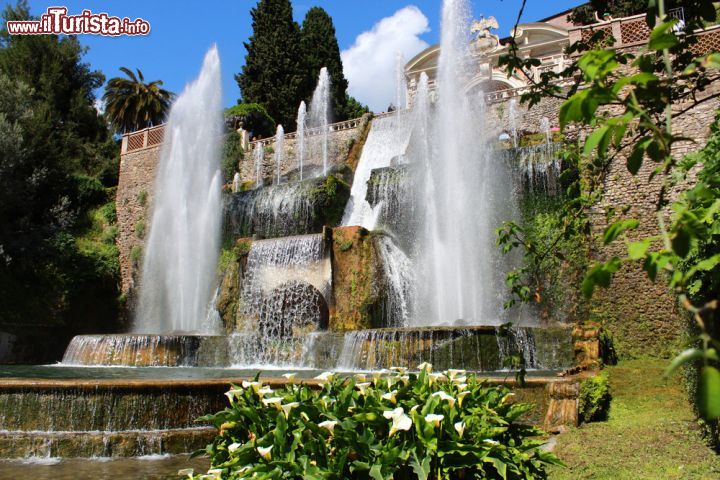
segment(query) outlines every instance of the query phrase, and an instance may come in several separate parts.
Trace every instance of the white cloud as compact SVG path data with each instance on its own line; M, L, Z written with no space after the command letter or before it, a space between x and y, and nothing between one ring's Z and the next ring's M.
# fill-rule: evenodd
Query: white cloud
M341 53L345 75L349 82L349 93L362 103L368 104L372 111L384 111L391 102L395 103L397 54L401 53L406 61L430 45L419 37L429 31L429 21L417 6L411 5L399 10L389 17L385 17L376 23L371 30L359 34L353 45Z

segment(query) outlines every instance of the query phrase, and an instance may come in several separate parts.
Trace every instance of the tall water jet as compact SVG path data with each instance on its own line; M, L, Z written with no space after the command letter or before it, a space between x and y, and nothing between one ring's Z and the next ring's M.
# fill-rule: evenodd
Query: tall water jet
M513 141L513 145L516 149L518 146L518 129L519 119L518 104L516 99L512 99L509 104L508 115L508 121L511 132L511 136Z
M233 177L232 186L232 191L233 193L237 193L239 191L241 180L239 172L236 172Z
M299 106L297 118L297 139L298 159L300 180L303 181L303 170L305 151L305 132L307 112L306 109L306 105L304 101L302 101Z
M425 148L426 159L418 204L425 207L420 237L418 266L422 269L417 312L424 312L424 317L416 316L413 323L421 325L460 324L484 325L500 323L503 316L503 266L495 241L494 231L504 219L512 218L512 182L502 160L493 159L486 135L485 119L480 117L482 110L477 94L468 94L465 88L471 78L473 65L470 48L468 0L445 0L443 5L441 45L438 76L439 97L433 113L434 132L432 150Z
M216 281L216 265L219 246L222 209L221 200L220 144L222 131L220 63L217 48L213 46L206 55L198 78L188 85L172 106L165 129L165 137L155 184L155 196L150 230L146 245L141 277L139 305L133 328L135 332L162 333L173 331L198 332L212 332L220 326L205 323Z
M404 57L401 52L397 52L396 57L396 108L397 115L400 115L401 111L407 108L407 104L406 100L407 96L407 86L405 78L404 68L405 62Z
M264 159L264 150L262 142L258 141L255 146L253 154L255 163L255 175L256 179L255 184L255 188L259 188L263 186L262 171L262 166Z
M281 124L277 126L275 139L274 144L274 155L276 166L277 175L276 179L276 183L278 186L281 182L281 176L282 162L284 158L284 130Z
M326 66L320 70L317 86L312 97L310 112L311 120L311 127L319 132L320 149L322 154L323 168L323 176L327 175L328 165L328 144L330 113L330 78Z
M551 142L550 120L546 117L542 117L541 122L541 131L544 133L546 144L550 144Z

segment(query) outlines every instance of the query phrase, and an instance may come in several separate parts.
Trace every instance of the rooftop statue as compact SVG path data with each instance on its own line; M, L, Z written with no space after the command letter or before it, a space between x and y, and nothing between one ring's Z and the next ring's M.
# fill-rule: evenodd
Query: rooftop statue
M490 32L500 27L494 15L487 18L482 17L478 20L473 21L471 25L471 32L474 36L473 46L478 53L482 53L496 49L500 44L499 36Z

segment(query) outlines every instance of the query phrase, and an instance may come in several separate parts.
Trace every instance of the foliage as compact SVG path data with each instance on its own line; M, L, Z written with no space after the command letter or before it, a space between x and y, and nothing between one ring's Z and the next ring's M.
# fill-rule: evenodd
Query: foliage
M288 132L295 130L297 107L300 102L299 94L305 78L302 63L300 27L294 20L290 0L260 0L251 11L253 34L244 45L247 51L242 72L234 76L241 90L243 102L261 104L276 122L283 125Z
M304 86L301 95L301 99L310 99L315 88L319 72L323 67L327 67L330 78L332 109L335 121L342 121L352 117L347 116L354 111L349 111L347 90L348 82L344 75L342 62L334 25L332 19L325 10L319 7L312 7L307 11L302 25L301 40L303 64L306 69Z
M359 118L366 114L370 112L370 110L368 106L361 103L353 97L346 93L346 106L345 115L347 119L352 119Z
M265 109L262 105L255 103L240 103L225 110L225 116L226 120L231 126L234 131L241 121L244 129L250 132L251 137L268 137L273 135L276 129L275 121L270 117Z
M174 94L166 89L161 88L163 84L163 80L157 80L146 83L142 72L137 68L137 75L124 66L119 69L129 78L116 77L109 79L102 99L105 104L105 114L112 127L120 133L127 133L163 123L170 109Z
M119 149L94 105L93 90L102 85L104 78L100 72L92 71L82 60L85 50L74 36L10 36L4 28L0 33L0 190L0 318L6 330L34 322L45 325L66 324L68 334L80 333L87 329L106 331L113 323L106 320L116 317L118 285L116 250L107 242L114 237L115 226L98 227L97 207L102 207L104 213L111 207L103 206L114 193L113 185L116 181ZM3 11L4 20L26 20L31 18L27 2L22 1L14 6L7 6Z
M290 383L281 389L273 390L256 380L230 389L227 393L231 407L200 420L213 422L220 433L206 451L212 460L211 471L221 478L312 478L316 479L365 478L383 479L402 478L545 478L545 465L560 463L552 454L541 451L540 429L517 422L523 415L532 409L532 405L512 403L512 395L505 387L488 385L463 371L448 371L445 375L431 373L430 365L422 364L420 373L405 375L404 368L385 376L377 374L368 382L363 374L352 378L335 378L330 372L320 375L321 389L314 389L310 385Z
M227 184L232 182L234 177L235 173L239 171L239 166L244 154L241 143L241 138L239 133L235 131L232 131L226 135L223 147L223 152L221 169L223 177L223 183Z
M607 420L609 412L612 397L607 373L603 372L594 376L587 378L581 382L580 386L579 403L579 415L580 421L586 423L594 421Z
M566 217L580 219L599 198L604 175L614 158L624 151L628 152L626 162L629 173L637 176L647 158L653 162L645 171L650 171L649 178L659 180L661 187L656 203L657 220L659 235L631 242L626 235L638 227L639 220L622 216L608 225L601 239L605 246L621 239L627 243L627 257L616 256L591 266L581 288L588 297L599 287L609 287L614 273L626 262L641 262L649 278L655 281L661 272L687 312L692 315L701 333L698 337L700 348L691 347L676 358L670 368L698 359L703 361L697 400L701 415L708 419L720 417L720 385L720 375L711 363L718 360L716 339L712 337L708 322L713 322L717 305L716 290L711 300L691 297L703 285L697 275L718 268L720 257L715 251L696 247L714 242L720 198L718 190L703 180L703 174L714 180L714 173L709 171L699 175L698 183L673 204L671 224L667 227L665 209L668 205L668 192L675 183L674 172L687 170L676 161L672 154L673 146L687 140L673 133L673 120L698 104L718 97L718 92L704 92L710 84L719 80L720 54L712 53L695 59L691 49L696 40L692 35L678 36L672 31L678 20L666 17L664 0L651 0L648 4L647 23L652 30L647 46L636 53L611 49L613 38L604 38L600 31L588 43L578 42L569 47L569 53L581 54L564 72L545 72L538 83L527 73L539 60L518 58L516 45L511 42L509 55L500 60L511 72L523 71L534 85L522 98L531 106L548 96L565 99L560 111L560 124L564 131L570 125L587 128L590 132L581 142L582 176L580 201L567 204ZM716 11L710 0L697 0L686 4L686 29L691 32L705 21L715 21ZM575 82L565 91L556 82L571 79ZM695 247L698 257L689 264L687 259ZM674 109L672 104L683 104L682 108ZM505 243L511 247L521 242ZM656 16L662 20L656 26Z

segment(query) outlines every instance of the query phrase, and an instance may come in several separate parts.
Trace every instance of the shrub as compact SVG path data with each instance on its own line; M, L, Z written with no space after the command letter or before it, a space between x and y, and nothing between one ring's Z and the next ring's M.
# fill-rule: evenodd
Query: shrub
M226 121L231 129L235 130L237 127L236 123L242 122L244 129L250 132L252 137L260 136L265 137L271 136L274 132L276 127L275 122L270 116L262 105L254 103L241 103L229 108L225 110L225 115Z
M213 459L210 473L220 478L372 478L381 479L404 478L546 478L545 465L560 463L554 455L538 449L544 442L536 438L543 433L538 428L516 422L520 417L532 409L532 405L512 403L513 394L503 386L491 386L462 371L449 371L444 374L432 374L429 365L424 363L419 374L405 375L401 369L384 377L376 373L369 382L360 374L352 378L336 378L328 372L320 376L321 388L315 389L308 385L291 383L275 391L256 380L232 387L226 394L231 407L199 420L212 422L220 433L205 451Z
M586 379L581 383L579 401L579 417L582 422L587 422L607 420L612 399L609 382L607 373L602 373Z
M234 174L238 171L240 162L243 158L243 152L240 134L235 131L231 131L225 138L223 149L223 153L221 170L223 175L223 183L229 183L233 181Z

